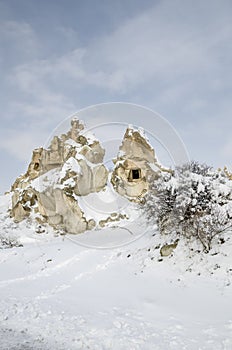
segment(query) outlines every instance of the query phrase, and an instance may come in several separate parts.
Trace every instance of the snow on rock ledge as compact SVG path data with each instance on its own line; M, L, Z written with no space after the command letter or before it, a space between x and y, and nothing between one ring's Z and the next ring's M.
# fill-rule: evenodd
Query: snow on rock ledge
M164 169L157 161L154 150L141 128L137 129L130 126L126 130L115 164L114 172L111 175L103 163L105 152L100 143L90 132L86 132L83 123L74 118L71 122L71 128L67 133L60 136L54 136L48 148L39 148L34 150L27 172L16 180L12 187L12 204L11 215L15 221L19 222L32 215L40 223L47 223L57 229L73 234L80 233L98 226L103 227L115 221L129 219L129 215L118 206L116 211L113 207L113 202L120 203L119 196L127 202L126 206L133 205L126 200L135 201L140 201L149 188L149 175L158 176L161 171L171 171L168 169ZM97 194L98 200L95 209L100 211L102 215L96 217L93 212L89 216L89 210L83 203L83 199L88 202L90 194ZM107 201L106 198L109 194L109 188L114 199L107 206L107 211L104 206ZM104 201L99 199L104 197ZM104 208L99 208L102 204Z
M101 191L106 185L108 177L108 171L102 163L104 157L105 151L95 137L89 133L85 134L84 125L76 119L72 119L71 128L67 133L60 136L54 136L48 149L40 148L33 151L32 159L29 165L27 172L16 180L12 187L12 204L11 215L17 223L22 221L33 213L38 222L45 222L55 227L70 233L80 233L95 226L94 219L87 220L84 213L78 205L78 196L84 196L94 192Z
M142 128L135 129L132 125L129 125L126 131L116 159L114 160L115 166L112 174L111 181L116 191L130 200L139 202L149 189L149 182L148 180L150 175L158 175L160 171L172 171L169 169L163 168L156 159L154 150L146 136Z

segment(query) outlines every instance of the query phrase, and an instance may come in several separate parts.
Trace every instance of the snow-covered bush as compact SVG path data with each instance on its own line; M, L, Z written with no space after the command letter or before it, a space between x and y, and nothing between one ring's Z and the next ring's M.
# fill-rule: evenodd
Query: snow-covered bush
M177 167L173 173L164 173L160 174L159 179L150 179L150 190L146 196L142 208L148 220L157 222L161 233L170 233L174 231L178 234L190 238L197 238L202 244L206 252L211 249L213 239L232 226L232 181L228 179L224 171L215 171L207 165L195 162L191 162L180 167Z
M17 240L17 238L5 236L1 234L0 237L0 249L3 249L16 247L20 247L24 246Z

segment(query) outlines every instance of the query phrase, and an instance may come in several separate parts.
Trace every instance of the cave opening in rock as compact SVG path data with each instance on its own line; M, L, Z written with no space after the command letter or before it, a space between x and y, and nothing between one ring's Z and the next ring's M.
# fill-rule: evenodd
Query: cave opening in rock
M34 165L34 170L38 170L39 166L39 163L37 161Z
M131 169L129 175L129 181L137 180L141 178L141 169Z

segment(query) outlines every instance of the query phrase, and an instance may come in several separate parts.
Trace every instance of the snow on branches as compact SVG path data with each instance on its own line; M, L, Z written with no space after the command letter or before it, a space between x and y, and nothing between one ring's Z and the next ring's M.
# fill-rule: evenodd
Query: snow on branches
M182 166L176 168L172 174L168 173L160 173L159 179L150 179L150 189L145 198L145 201L142 208L148 221L154 222L155 221L158 225L160 232L165 234L175 232L188 238L196 238L201 242L205 251L209 251L212 245L213 239L232 226L232 181L228 179L224 171L219 170L215 171L207 165L193 161Z

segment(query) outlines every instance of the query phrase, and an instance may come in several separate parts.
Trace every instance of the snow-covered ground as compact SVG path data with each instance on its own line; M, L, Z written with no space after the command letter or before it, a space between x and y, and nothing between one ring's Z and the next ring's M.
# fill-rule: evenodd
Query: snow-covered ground
M130 225L130 232L124 229L111 228L89 232L79 236L57 236L49 228L43 233L35 233L35 225L28 220L17 225L13 223L6 212L9 198L5 196L0 199L0 236L5 239L0 252L0 293L1 297L0 310L0 349L31 349L40 350L97 349L132 350L201 349L232 350L232 240L227 236L224 243L216 245L209 254L197 253L198 247L180 242L172 256L160 258L160 245L170 241L170 237L161 237L154 228L150 228L142 237L130 244L113 249L94 249L83 245L93 245L99 240L107 243L118 234L123 243L132 232L137 237L146 230L141 218ZM14 239L18 246L7 249L7 238Z

